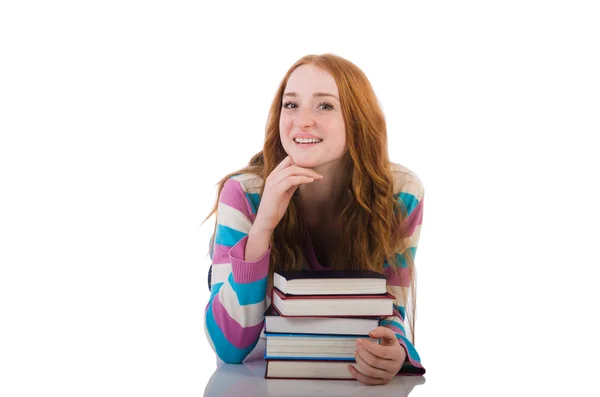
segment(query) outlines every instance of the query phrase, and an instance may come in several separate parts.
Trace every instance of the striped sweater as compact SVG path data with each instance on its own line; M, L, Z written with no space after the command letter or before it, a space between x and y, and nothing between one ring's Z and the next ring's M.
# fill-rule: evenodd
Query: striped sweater
M214 248L211 252L211 294L205 310L205 332L211 346L222 361L229 363L240 363L253 349L263 334L264 312L270 303L270 288L267 284L270 253L270 247L257 261L249 262L244 260L248 233L255 219L260 201L260 191L263 181L255 174L239 174L227 180L219 197ZM424 374L425 370L421 363L419 355L407 336L404 326L406 311L402 290L410 285L407 268L402 256L398 254L400 268L395 271L387 261L383 264L383 271L387 278L387 290L396 297L393 316L381 320L380 324L393 330L399 342L407 350L407 358L398 375ZM394 195L408 214L409 248L414 258L419 238L422 221L424 189L421 182L414 172L398 164L391 164L394 181ZM303 245L306 262L303 268L316 271L326 269L318 263L309 237Z

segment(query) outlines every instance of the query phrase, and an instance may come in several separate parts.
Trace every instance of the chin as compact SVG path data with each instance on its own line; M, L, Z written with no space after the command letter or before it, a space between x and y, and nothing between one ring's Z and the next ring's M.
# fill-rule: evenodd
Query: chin
M325 163L316 159L314 159L304 158L303 156L292 156L292 159L295 164L301 167L306 168L313 168L323 164Z

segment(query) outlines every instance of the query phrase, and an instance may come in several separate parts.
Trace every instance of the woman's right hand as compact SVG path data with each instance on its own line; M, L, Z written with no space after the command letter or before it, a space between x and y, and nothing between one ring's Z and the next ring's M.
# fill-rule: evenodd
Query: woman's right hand
M300 167L294 164L290 156L287 156L270 174L266 179L265 184L258 211L253 227L257 227L264 231L272 233L282 218L286 211L292 196L300 185L312 183L315 179L320 181L323 177L311 169Z

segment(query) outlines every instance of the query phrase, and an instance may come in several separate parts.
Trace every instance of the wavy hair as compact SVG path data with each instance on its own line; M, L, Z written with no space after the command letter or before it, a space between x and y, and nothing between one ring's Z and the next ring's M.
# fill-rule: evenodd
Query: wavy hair
M281 81L271 105L266 127L263 150L254 155L247 166L224 177L218 184L217 201L205 221L217 212L219 197L226 181L232 176L243 173L255 174L264 180L287 155L280 140L279 125L283 96L289 77L296 68L302 65L311 64L330 73L337 84L346 132L347 149L343 161L347 176L345 192L342 199L341 226L341 241L335 256L335 262L329 266L337 270L346 269L382 271L385 260L396 270L400 265L397 253L403 257L407 267L410 283L408 292L403 287L405 304L411 294L412 310L408 318L414 344L414 336L416 304L414 260L408 247L409 241L405 226L406 212L393 193L393 181L388 153L385 117L370 83L365 74L353 63L341 57L331 54L304 56L291 66ZM269 277L270 284L275 270L300 270L305 259L300 242L306 230L295 193L286 212L274 231L271 242ZM214 246L213 238L211 251Z

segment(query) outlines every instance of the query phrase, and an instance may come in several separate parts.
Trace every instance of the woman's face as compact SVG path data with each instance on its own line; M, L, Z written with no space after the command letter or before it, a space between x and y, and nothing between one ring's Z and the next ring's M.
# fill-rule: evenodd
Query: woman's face
M339 100L339 93L334 78L326 71L311 65L302 65L295 69L289 78L283 95L279 126L281 142L285 150L295 163L302 167L312 168L339 160L346 151L346 137L344 121ZM318 143L305 143L314 141L318 139Z

